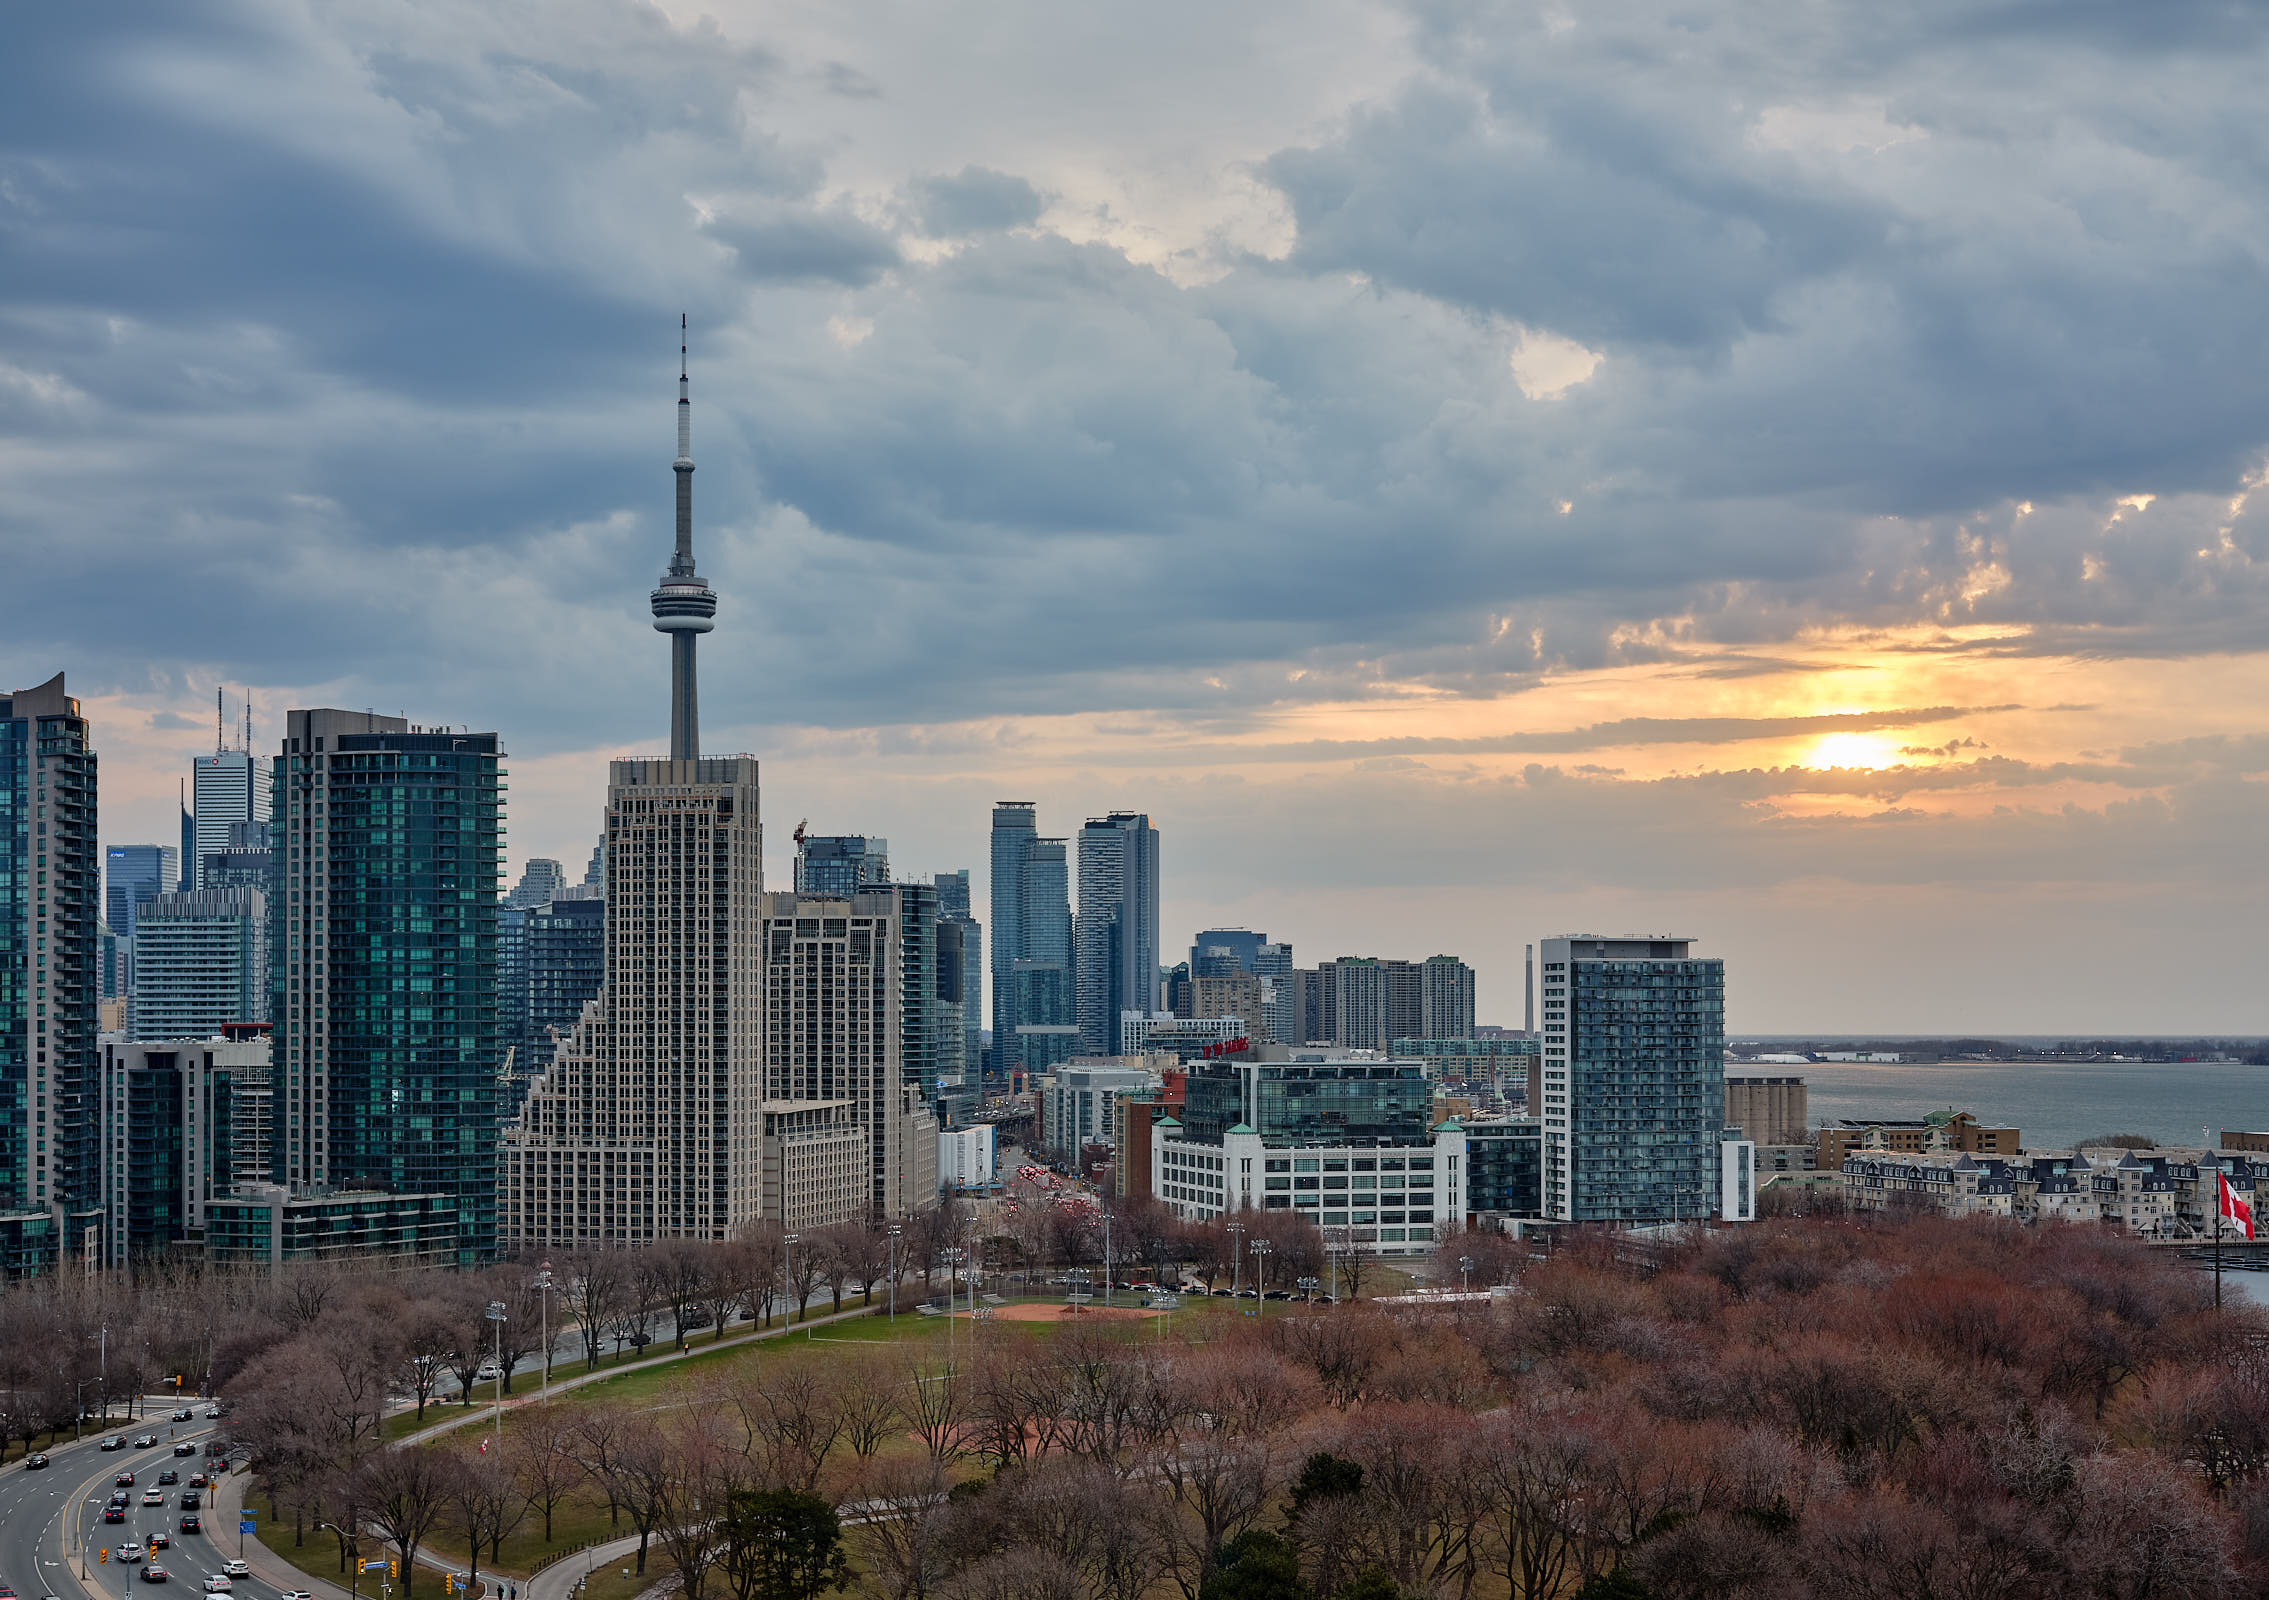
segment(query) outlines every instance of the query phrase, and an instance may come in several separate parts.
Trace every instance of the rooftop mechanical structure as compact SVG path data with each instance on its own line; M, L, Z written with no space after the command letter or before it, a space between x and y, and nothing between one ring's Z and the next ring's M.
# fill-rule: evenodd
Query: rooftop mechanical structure
M677 414L677 455L673 465L676 488L675 552L650 600L654 628L670 637L672 656L671 706L671 760L697 760L700 752L696 666L697 636L713 629L717 595L697 573L692 548L692 476L696 466L690 454L690 413L685 340L686 321L681 313L681 372Z

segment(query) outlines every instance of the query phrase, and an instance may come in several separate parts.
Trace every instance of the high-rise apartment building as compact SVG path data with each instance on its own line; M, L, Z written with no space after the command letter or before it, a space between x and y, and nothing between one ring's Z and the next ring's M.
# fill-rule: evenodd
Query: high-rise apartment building
M194 759L192 782L193 821L191 858L183 862L181 876L187 887L208 888L208 856L231 848L243 839L242 828L249 823L265 831L270 821L270 768L248 750L221 749Z
M967 1081L973 1085L981 1074L984 1016L982 1003L985 970L983 925L974 919L969 870L935 874L941 921L941 962L958 958L958 1001L963 1035L963 1069Z
M795 889L797 893L845 897L863 888L882 886L891 882L887 839L871 836L822 836L799 833L796 837Z
M1248 972L1236 971L1229 974L1201 976L1191 980L1191 1016L1213 1018L1235 1017L1243 1023L1246 1038L1267 1038L1261 980Z
M605 904L597 898L572 898L521 909L506 907L499 911L499 1050L510 1053L499 1117L508 1123L516 1116L532 1077L550 1067L560 1039L572 1031L586 1006L599 997L604 982L606 949Z
M763 993L756 928L764 894L757 762L751 756L691 760L621 760L611 763L607 802L604 985L597 1001L531 1086L519 1119L504 1131L504 1230L507 1243L525 1248L634 1244L675 1237L720 1241L762 1214L761 1152L758 1146Z
M102 1046L103 1192L107 1213L104 1259L112 1266L202 1245L208 1210L241 1183L263 1183L268 1176L269 1052L268 1039L248 1032L240 1037L192 1037L130 1042L110 1039Z
M261 888L239 886L177 892L159 896L141 909L135 942L134 983L130 1020L135 1038L166 1040L219 1038L228 1025L266 1021L270 1005L267 897ZM224 852L216 852L208 861L225 861Z
M546 858L530 858L525 865L522 878L506 898L505 905L515 909L527 909L548 904L559 896L567 886L564 870L557 860Z
M1195 936L1189 958L1191 977L1224 975L1232 969L1259 975L1259 953L1266 941L1265 935L1244 929L1215 929L1202 931Z
M1475 1013L1475 977L1472 969L1456 957L1436 954L1419 965L1422 1037L1433 1039L1468 1039L1473 1036Z
M1262 942L1255 949L1253 970L1261 983L1261 1015L1256 1036L1270 1041L1289 1043L1305 1042L1298 1033L1300 992L1295 983L1292 947L1289 942Z
M1038 1072L1078 1052L1079 1034L1074 983L1073 948L1066 840L1037 836L1035 808L1028 802L1002 802L994 809L991 841L993 941L991 960L994 1070Z
M1724 962L1695 957L1687 939L1583 936L1546 939L1539 948L1543 1036L1538 1091L1529 1113L1543 1122L1544 1215L1558 1221L1640 1223L1706 1218L1717 1200L1726 1123L1723 1072Z
M1079 837L1079 898L1075 934L1075 975L1076 1019L1082 1051L1109 1055L1121 1049L1116 1022L1122 1010L1149 1012L1157 1008L1159 980L1159 836L1146 814L1116 812L1086 821Z
M52 1265L60 1253L83 1250L100 1217L98 1006L102 886L97 829L97 760L86 719L60 673L43 685L0 697L0 1277L21 1277Z
M497 1246L497 909L503 782L496 734L425 732L396 717L321 708L291 711L272 786L277 885L269 910L274 1076L272 1178L295 1196L436 1195L433 1209L455 1217L457 1260L466 1265L493 1260Z
M937 1191L937 1124L904 1067L905 913L900 891L887 886L842 898L784 894L766 895L761 913L765 1017L763 1095L768 1107L828 1109L862 1133L866 1156L858 1212L902 1217L935 1203Z

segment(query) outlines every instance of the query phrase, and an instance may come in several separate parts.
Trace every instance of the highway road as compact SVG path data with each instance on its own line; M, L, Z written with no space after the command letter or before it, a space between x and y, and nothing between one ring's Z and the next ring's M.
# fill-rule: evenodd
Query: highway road
M171 1446L184 1438L202 1445L217 1425L204 1419L201 1404L192 1423L170 1421L173 1401L156 1401L143 1421L120 1430L126 1439L153 1432L159 1442L151 1448L101 1452L98 1433L49 1451L50 1467L30 1471L18 1464L0 1472L0 1576L25 1600L82 1600L201 1600L204 1578L223 1571L223 1562L237 1552L234 1522L225 1531L209 1522L201 1535L179 1532L181 1485L163 1487L164 1505L147 1508L140 1502L162 1471L174 1468L184 1482L203 1465L202 1457L174 1457ZM170 1574L164 1585L140 1581L141 1561L120 1560L116 1549L130 1540L142 1543L161 1531L172 1543L153 1558ZM103 1523L102 1514L120 1471L135 1473L125 1524ZM233 1579L232 1600L280 1600L281 1591L253 1578ZM77 1576L82 1555L87 1576L83 1585Z

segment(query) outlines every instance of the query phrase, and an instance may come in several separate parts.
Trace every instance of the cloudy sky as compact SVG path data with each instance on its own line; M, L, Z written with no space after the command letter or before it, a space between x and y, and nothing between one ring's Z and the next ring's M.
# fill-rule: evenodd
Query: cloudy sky
M1480 969L1483 1019L1518 1024L1521 943L1558 931L1678 931L1728 958L1736 1029L2269 1031L2269 118L2269 12L2225 3L1999 0L1188 3L290 0L16 8L0 81L0 678L27 685L63 668L99 723L107 839L166 838L177 778L210 737L214 685L249 686L269 748L286 705L340 704L501 730L513 755L511 855L587 856L611 756L665 740L666 649L644 607L668 546L677 315L692 320L698 552L723 601L702 655L706 747L761 755L776 880L794 823L887 835L904 869L977 869L993 798L1035 799L1051 832L1111 808L1147 809L1163 831L1170 943L1215 922L1263 928L1299 955L1462 953Z

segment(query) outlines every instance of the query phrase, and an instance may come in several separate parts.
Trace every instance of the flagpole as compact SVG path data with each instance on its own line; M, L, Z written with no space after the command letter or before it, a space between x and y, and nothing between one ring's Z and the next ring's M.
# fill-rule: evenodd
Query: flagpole
M2216 1198L2213 1243L2214 1275L2214 1301L2217 1314L2222 1310L2222 1262L2220 1248L2221 1222L2224 1205L2224 1180L2217 1160L2216 1169Z

